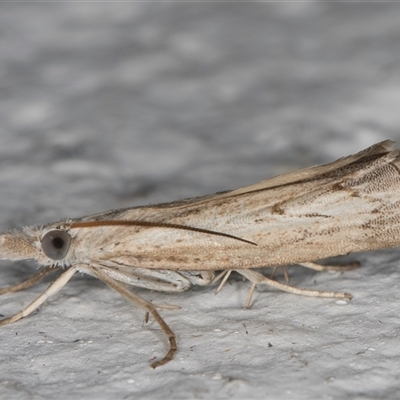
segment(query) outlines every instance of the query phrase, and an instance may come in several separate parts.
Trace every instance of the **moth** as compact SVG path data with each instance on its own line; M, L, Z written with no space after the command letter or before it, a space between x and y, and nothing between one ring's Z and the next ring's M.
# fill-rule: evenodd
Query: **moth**
M151 315L167 336L170 346L165 356L151 365L155 368L170 361L177 349L175 334L160 315L157 306L135 294L127 287L132 286L166 292L179 292L187 290L194 285L210 285L220 280L220 290L231 271L235 271L251 282L248 305L256 285L265 284L291 293L323 297L351 298L350 294L300 289L266 276L264 268L274 268L295 264L321 271L343 267L315 264L319 259L361 251L400 246L400 152L394 148L394 142L388 140L376 144L358 153L327 164L298 170L236 190L169 203L108 211L76 219L70 219L41 226L9 231L0 235L0 259L16 261L29 259L37 262L43 268L27 281L0 290L2 294L28 288L49 273L61 270L60 274L40 296L18 313L1 321L0 325L10 324L32 313L50 296L59 291L77 271L99 279L145 311L146 318Z

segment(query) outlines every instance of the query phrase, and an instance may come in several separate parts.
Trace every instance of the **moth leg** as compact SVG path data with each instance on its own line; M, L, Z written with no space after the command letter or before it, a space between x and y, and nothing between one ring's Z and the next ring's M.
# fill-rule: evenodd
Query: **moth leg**
M213 278L213 280L209 283L212 284L213 284L217 282L227 274L230 270L225 270L221 272Z
M181 307L174 305L162 304L158 304L150 303L156 308L163 309L174 310L181 309ZM148 323L149 319L149 312L146 311L145 313L144 320L143 324L144 324Z
M24 281L14 285L3 288L0 289L0 295L8 293L15 292L28 288L32 286L36 283L42 279L47 275L53 272L58 270L60 268L56 267L48 266L49 267L42 268L39 272L28 279Z
M99 268L91 267L89 268L90 274L95 276L113 289L132 302L143 309L146 312L145 317L146 320L146 315L151 314L156 321L167 336L169 343L169 350L165 356L162 359L151 364L152 369L165 364L172 360L174 354L177 350L176 339L174 332L169 327L157 311L154 305L138 296L129 290L119 282L113 279ZM83 271L84 273L84 269L79 269Z
M298 288L272 280L257 272L253 270L244 269L235 271L242 275L254 284L265 284L284 291L287 292L307 296L315 297L342 298L351 299L352 295L346 293L336 292L329 292L313 290L305 289Z
M245 306L246 308L250 308L251 304L252 297L256 288L256 283L252 283L251 287L248 294L246 301L246 305Z
M45 291L25 308L19 312L8 318L6 318L0 321L0 326L10 324L23 318L29 315L44 303L48 297L52 296L65 286L77 270L75 267L71 267L58 277L55 281L51 283Z
M354 262L348 263L341 265L322 265L310 262L306 262L297 264L307 268L318 271L345 271L355 269L359 267L361 263L357 262Z
M274 277L275 272L277 268L281 268L283 272L283 273L286 283L289 283L290 280L288 272L286 266L274 266L272 269L271 276L270 274L270 279L273 279Z
M233 270L226 270L228 271L224 271L221 273L216 277L214 279L211 283L214 283L218 281L218 280L222 278L221 282L215 292L215 295L217 295L221 290L223 286L224 286L232 271Z

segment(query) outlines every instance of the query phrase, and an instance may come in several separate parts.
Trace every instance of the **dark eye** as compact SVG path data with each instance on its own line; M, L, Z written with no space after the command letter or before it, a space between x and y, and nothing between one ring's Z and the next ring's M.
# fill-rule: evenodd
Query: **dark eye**
M54 260L60 260L64 258L69 248L71 240L71 236L67 232L63 230L51 230L44 235L41 241L42 249L45 254L50 258Z

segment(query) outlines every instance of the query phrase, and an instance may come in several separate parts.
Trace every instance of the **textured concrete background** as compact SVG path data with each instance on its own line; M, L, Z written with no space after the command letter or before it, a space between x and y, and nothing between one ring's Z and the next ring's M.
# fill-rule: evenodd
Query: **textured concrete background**
M2 230L151 202L166 201L238 187L299 167L327 162L387 138L400 140L400 4L290 3L66 3L0 4L0 225ZM399 282L400 278L398 249L351 256L363 263L363 268L345 273L320 273L291 268L292 283L303 287L351 292L355 298L345 305L329 299L304 298L263 288L256 292L252 309L243 308L249 284L234 279L215 297L212 288L198 288L176 295L135 290L148 300L182 306L180 310L160 312L178 335L179 352L171 363L153 371L148 364L166 351L166 342L156 323L143 324L143 313L90 277L78 276L31 317L1 329L0 364L0 399L82 398L260 398L311 399L398 398L400 394ZM1 297L0 313L7 316L17 311L45 289L45 282L27 291ZM1 262L2 286L27 278L34 272L33 264Z

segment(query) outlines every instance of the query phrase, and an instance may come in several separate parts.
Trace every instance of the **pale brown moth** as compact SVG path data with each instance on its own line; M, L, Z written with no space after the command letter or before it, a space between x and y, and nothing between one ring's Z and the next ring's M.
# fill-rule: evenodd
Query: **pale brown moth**
M352 252L400 246L400 153L391 141L384 141L355 154L325 165L298 170L240 189L176 202L108 211L76 219L62 221L38 227L27 227L0 235L0 258L15 261L27 259L35 260L43 269L25 282L0 290L0 295L29 287L51 272L61 270L61 275L35 300L20 312L1 321L0 325L10 324L32 313L50 296L59 291L77 271L95 276L140 307L154 318L168 337L169 350L165 357L151 365L157 367L170 361L177 349L175 335L157 311L156 306L133 293L127 285L168 292L179 292L189 289L193 285L209 285L221 279L220 289L231 271L236 271L252 282L247 304L257 284L265 284L288 292L312 296L350 298L350 294L300 289L277 281L253 269L298 264L321 271L340 267L318 265L312 262L320 259Z

